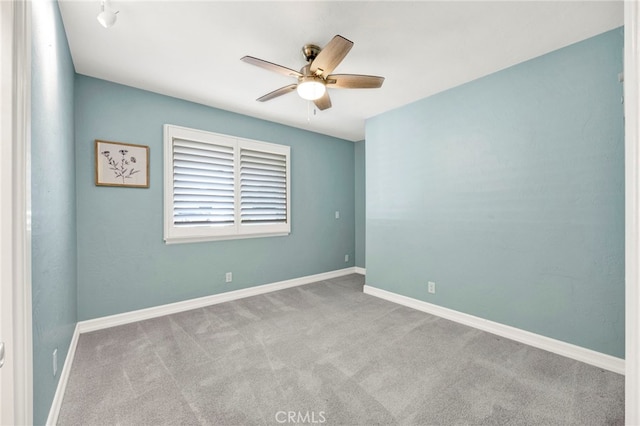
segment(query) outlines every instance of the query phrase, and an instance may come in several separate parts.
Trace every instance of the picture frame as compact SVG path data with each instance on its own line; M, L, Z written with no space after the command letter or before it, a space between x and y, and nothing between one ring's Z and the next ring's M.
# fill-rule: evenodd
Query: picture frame
M149 146L100 140L95 139L95 186L101 186L143 188L149 188Z

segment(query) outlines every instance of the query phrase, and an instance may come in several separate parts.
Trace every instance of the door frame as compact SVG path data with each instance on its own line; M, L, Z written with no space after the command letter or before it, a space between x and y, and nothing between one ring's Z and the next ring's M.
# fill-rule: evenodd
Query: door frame
M31 239L30 218L31 210L30 153L31 69L31 6L29 1L23 0L0 1L1 30L0 59L0 138L0 293L2 297L0 339L5 342L5 364L0 371L1 414L0 424L33 424L33 376L31 296Z
M639 268L640 260L640 186L639 182L640 158L640 117L640 28L638 24L640 17L640 9L636 1L625 1L624 8L625 25L624 30L624 99L625 121L625 277L626 284L625 295L625 422L629 425L640 425L640 339L638 335L640 331L640 272Z

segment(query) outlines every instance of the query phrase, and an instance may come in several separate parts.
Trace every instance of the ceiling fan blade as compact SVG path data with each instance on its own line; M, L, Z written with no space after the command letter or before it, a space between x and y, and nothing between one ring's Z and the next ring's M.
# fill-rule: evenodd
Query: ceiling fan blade
M320 52L311 63L310 67L310 71L316 75L321 75L325 77L331 73L344 58L352 48L353 42L337 34Z
M326 78L326 85L333 88L380 88L384 81L384 77L366 75L344 74L336 74L330 75Z
M321 110L324 110L329 108L332 106L328 91L325 91L324 95L320 98L312 102Z
M245 62L286 76L300 77L303 75L299 72L289 68L276 64L257 58L250 56L245 56L240 59Z
M288 93L295 90L297 86L297 84L290 84L292 85L285 86L275 90L257 99L257 101L262 102L264 102L280 96Z

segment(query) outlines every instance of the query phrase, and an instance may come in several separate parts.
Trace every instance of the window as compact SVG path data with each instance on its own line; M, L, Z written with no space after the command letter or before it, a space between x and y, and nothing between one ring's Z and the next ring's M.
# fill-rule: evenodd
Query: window
M174 243L285 235L290 234L290 201L289 164L290 148L286 146L244 139L165 124L164 129L165 186L164 191L164 238L166 243Z

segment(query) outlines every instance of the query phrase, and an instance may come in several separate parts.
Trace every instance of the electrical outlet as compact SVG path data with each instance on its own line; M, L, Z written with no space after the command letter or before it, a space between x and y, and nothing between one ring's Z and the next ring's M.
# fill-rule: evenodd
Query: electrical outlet
M335 211L335 219L339 219L340 217L340 213L339 211Z
M228 283L232 282L232 272L227 272L225 275L225 282Z
M435 282L429 281L428 284L428 293L435 294L436 292L436 286Z
M349 262L349 255L347 254L345 254L345 262Z
M53 376L55 377L57 374L57 368L58 364L57 355L57 349L58 348L54 349L52 356L53 370Z

